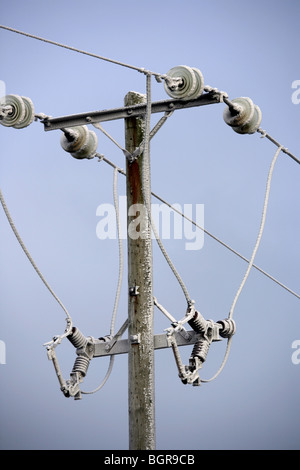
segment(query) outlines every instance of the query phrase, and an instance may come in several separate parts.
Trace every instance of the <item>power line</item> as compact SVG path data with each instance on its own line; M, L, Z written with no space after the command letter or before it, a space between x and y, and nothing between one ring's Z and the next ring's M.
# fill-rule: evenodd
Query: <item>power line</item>
M266 189L263 208L261 222L256 242L245 274L235 296L231 307L229 313L228 318L232 318L236 304L248 277L253 266L254 259L260 244L265 224L267 210L268 206L270 190L274 167L282 147L280 145L274 156L271 163L267 179ZM224 358L218 370L214 376L209 379L201 379L201 381L206 383L210 382L216 378L220 374L227 362L231 347L232 335L228 340Z
M273 143L278 147L280 147L282 152L283 152L289 156L295 161L299 164L300 164L300 160L295 156L286 148L284 147L279 143L264 130L260 128L256 131L262 134L262 138L264 138L265 137Z
M115 323L120 297L123 275L124 260L123 257L123 247L121 230L120 215L118 200L118 194L117 185L118 181L117 176L119 170L116 166L112 165L114 167L113 178L113 196L116 215L116 219L118 235L119 253L119 271L117 287L113 312L111 322L110 334L113 338L115 331ZM110 376L113 368L114 360L114 355L111 355L109 364L108 369L104 378L100 385L95 389L90 392L82 391L83 394L92 394L97 392L103 387Z
M206 229L201 226L196 222L192 219L187 216L174 206L165 199L160 196L152 191L152 196L161 202L166 205L175 212L191 223L196 227L201 230L207 235L247 263L251 261L236 250ZM261 268L255 264L251 266L271 280L294 296L300 299L300 295L281 282L277 279ZM124 170L120 168L107 158L100 154L96 154L99 160L99 162L103 161L108 164L114 168L116 168L118 172L125 176L127 175Z
M251 256L246 272L239 288L237 292L229 312L229 318L232 318L236 303L239 297L253 265L254 259L260 244L265 224L267 210L269 199L270 189L273 172L275 164L277 160L279 154L283 147L279 147L274 156L271 164L268 176L267 181L265 196L263 209L261 222L259 232L256 243Z
M70 315L66 308L61 301L57 296L46 280L37 266L31 255L25 245L21 237L16 228L9 211L6 204L4 197L0 189L0 201L6 216L11 228L25 254L33 267L42 281L50 292L51 294L65 312L67 316L67 327L65 333L58 338L59 342L65 337L71 333L72 327L72 320Z
M70 46L35 35L18 30L14 28L3 25L0 25L0 28L9 31L34 39L60 47L69 50L108 62L127 68L129 68L144 74L147 75L152 75L158 80L156 81L161 81L166 78L166 75L151 71L146 69L142 67L139 67L106 57L80 49ZM264 130L260 128L256 131L262 134L262 136L267 138L277 146L281 146L283 152L289 156L300 165L300 160L295 156L286 148L282 147L279 143ZM221 98L221 101L225 102L229 108L234 108L234 104L229 100L226 92L220 91L215 88L209 87L211 86L206 86L204 90L213 92L219 94Z
M161 81L166 79L166 75L151 71L144 68L131 65L114 59L108 58L103 56L70 46L35 35L18 30L4 25L0 25L0 28L9 31L34 39L60 47L69 50L99 59L117 65L137 71L146 75L153 75L157 81ZM267 138L277 146L281 146L283 152L289 156L300 165L300 160L287 149L282 146L275 139L269 135L266 131L260 128L256 131L262 134L262 136ZM218 94L223 102L227 104L228 107L234 109L234 104L229 100L226 92L220 91L215 88L209 86L205 86L205 91L210 91Z
M69 50L89 56L98 59L112 63L117 65L135 70L141 73L148 74L152 75L159 79L163 78L162 74L149 71L144 68L139 67L135 66L119 61L112 59L93 53L80 49L70 46L54 41L35 35L18 30L4 25L0 25L0 28L6 30L34 39L47 43Z
M211 238L213 239L247 263L251 261L207 230L202 227L193 220L188 217L167 201L155 193L151 192L152 196L159 200L164 204L171 208L175 212L176 212L195 226L201 230ZM252 267L257 270L284 289L299 299L300 299L300 295L285 285L258 266L252 263ZM172 113L165 113L165 115L154 127L150 134L150 138L152 138L165 122ZM120 144L98 123L93 125L100 130L118 147L124 152L124 150ZM108 159L102 155L96 154L100 161L104 161L116 169L120 174L126 175L125 171L121 169ZM258 128L258 132L263 133L263 137L267 137L273 143L280 148L281 152L289 153L287 149L277 142L264 131ZM180 284L187 298L189 298L186 288L182 280L180 280ZM179 275L174 267L174 274L178 280ZM166 254L164 247L160 248L165 257L164 251ZM157 242L159 239L158 235L154 232ZM292 156L297 162L297 158L292 155ZM171 259L170 261L172 265Z
M185 215L174 206L167 201L156 194L152 192L152 195L163 203L165 204L184 218L190 222L196 227L203 231L208 236L216 241L244 261L248 263L251 261L237 251L207 230L202 227L193 220ZM253 268L254 268L260 272L286 290L293 295L300 299L300 295L295 292L285 285L272 276L257 265L253 264Z

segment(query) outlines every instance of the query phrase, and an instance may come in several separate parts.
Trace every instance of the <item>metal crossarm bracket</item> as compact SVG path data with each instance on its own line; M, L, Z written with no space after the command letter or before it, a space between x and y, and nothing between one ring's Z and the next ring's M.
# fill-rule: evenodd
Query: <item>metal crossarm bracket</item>
M94 345L94 357L100 357L104 356L124 354L128 353L129 349L129 343L128 339L125 339L116 341L112 348L108 350L105 344L97 341ZM191 345L195 344L199 336L196 332L192 330L188 330L186 337L182 336L181 332L174 333L176 340L178 346L184 346ZM166 334L159 334L154 336L154 349L162 349L169 348L168 339ZM216 341L220 340L220 338L217 338Z
M145 116L146 112L146 104L139 104L137 105L117 108L109 110L96 111L54 118L47 117L42 120L44 126L44 130L48 131L60 129L68 127L80 126L90 124L101 122L123 119L130 117L136 117ZM155 113L167 112L175 110L220 103L220 95L213 93L206 93L195 99L189 100L183 100L177 99L152 102L151 109L152 114Z
M175 325L171 328L167 330L167 334L159 334L153 336L154 349L159 349L172 348L174 354L180 377L183 383L191 383L199 386L201 381L199 377L198 372L205 360L199 352L203 345L203 339L208 343L207 350L212 341L219 341L232 335L235 331L235 326L233 321L224 320L216 323L211 320L207 321L204 320L206 326L205 331L185 330L183 327L179 328ZM130 344L140 344L140 333L134 336L130 336L129 339L120 339L122 335L128 327L128 320L126 320L119 330L113 337L109 335L96 339L92 337L85 337L77 328L73 327L71 332L67 337L76 349L77 356L68 381L64 379L58 362L53 344L47 346L47 351L48 357L53 363L58 380L60 384L61 390L66 397L74 397L75 401L81 399L81 394L80 385L87 373L90 361L96 357L110 356L114 355L125 354L129 352ZM185 366L182 364L178 349L179 346L185 346L188 345L195 345L190 361L190 366ZM201 325L199 320L193 320L190 325L194 327Z

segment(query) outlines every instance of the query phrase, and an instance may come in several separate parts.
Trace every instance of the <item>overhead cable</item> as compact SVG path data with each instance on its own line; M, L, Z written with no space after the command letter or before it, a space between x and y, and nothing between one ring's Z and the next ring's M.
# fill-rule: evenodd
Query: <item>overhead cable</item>
M118 200L118 196L117 185L118 181L117 177L119 169L114 165L113 180L113 195L116 217L118 235L119 255L119 271L117 287L112 317L111 321L110 334L113 337L115 333L115 322L119 303L122 284L124 263L123 248L121 229L120 214ZM109 364L107 372L103 380L99 386L95 389L89 392L82 391L83 394L91 394L95 393L101 389L105 384L111 374L114 362L114 355L111 355Z
M14 28L3 25L0 25L0 29L9 31L34 39L47 43L79 53L89 56L121 66L135 70L146 75L153 75L157 81L161 81L166 79L167 75L151 71L144 68L125 63L114 59L108 58L103 56L70 46L35 35L18 30ZM220 96L222 101L227 104L230 109L235 109L234 103L228 98L228 94L223 91L220 92L216 89L209 86L205 86L205 91L210 91L217 92ZM262 134L262 137L266 137L276 145L279 147L280 145L274 138L269 135L266 131L260 128L256 131ZM296 157L287 149L283 147L282 151L292 158L295 161L300 164L300 160Z
M201 226L196 222L192 219L187 216L166 200L154 192L150 192L152 196L166 205L175 212L191 223L196 227L201 230L207 235L218 243L220 244L247 263L251 261L236 250L206 229ZM271 280L291 294L300 300L300 294L294 291L257 265L253 263L252 267L257 270ZM100 163L103 159L104 162L117 169L118 172L125 176L126 176L126 172L120 168L107 158L100 154L96 154Z
M265 196L260 227L256 242L248 265L246 272L237 292L229 312L229 318L232 318L236 303L239 297L251 270L258 249L260 244L265 224L266 217L269 199L270 190L273 173L275 164L280 153L282 149L281 145L276 152L271 163L268 175Z
M21 31L11 27L0 25L0 28L6 30L28 37L34 39L47 43L79 53L98 59L105 61L124 67L132 69L145 74L149 74L153 75L158 79L164 77L159 73L149 71L144 68L135 66L119 61L112 59L93 53L86 51L70 46L54 41L35 35Z
M152 195L157 199L169 207L175 212L176 212L184 218L190 222L196 227L203 231L208 236L216 241L230 251L247 263L249 263L249 259L248 259L219 238L214 235L206 229L202 227L193 220L180 211L174 206L167 201L156 194L156 193L152 192ZM286 290L293 295L300 299L300 294L298 294L282 283L274 277L255 264L251 266L260 272Z
M276 145L276 146L281 148L281 151L289 156L295 161L299 164L300 164L300 160L295 156L286 148L284 147L279 143L264 130L260 128L256 131L262 135L262 138L266 138Z
M37 266L31 255L25 245L22 239L15 226L7 206L1 190L0 191L0 201L6 216L15 236L28 259L42 281L50 292L51 294L65 312L67 316L67 327L63 335L58 337L55 342L56 344L62 340L65 337L69 335L72 329L72 320L70 315L66 308L62 302L57 296L46 280Z
M265 195L260 226L257 238L247 269L240 285L235 296L229 312L228 318L232 319L235 307L246 281L248 278L258 249L261 241L266 219L270 191L272 178L275 164L280 153L282 149L281 145L276 152L272 160L269 171L267 179ZM232 335L228 340L224 358L222 363L218 371L212 378L208 379L201 379L202 382L209 382L215 379L220 373L223 369L228 359L231 346Z

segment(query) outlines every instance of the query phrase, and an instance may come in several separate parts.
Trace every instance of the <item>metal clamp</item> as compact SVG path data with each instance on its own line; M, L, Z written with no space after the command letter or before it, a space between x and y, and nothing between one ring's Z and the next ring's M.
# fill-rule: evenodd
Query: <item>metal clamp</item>
M133 287L129 287L129 295L131 296L135 296L139 295L139 286L131 286Z
M132 334L129 338L131 344L140 344L141 340L141 336L139 332L138 334L133 335Z

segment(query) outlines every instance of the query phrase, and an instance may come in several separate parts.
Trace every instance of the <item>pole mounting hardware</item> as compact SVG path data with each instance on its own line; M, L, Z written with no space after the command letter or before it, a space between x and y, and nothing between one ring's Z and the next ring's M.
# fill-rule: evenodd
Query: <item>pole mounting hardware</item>
M130 343L133 344L140 344L141 342L141 337L140 333L136 333L138 334L131 335L129 339L130 339Z
M129 287L129 294L132 298L132 296L136 296L139 295L139 287L141 286L131 286L133 287Z

